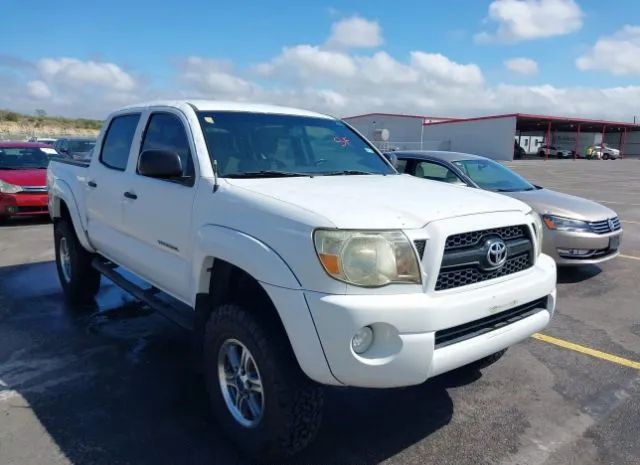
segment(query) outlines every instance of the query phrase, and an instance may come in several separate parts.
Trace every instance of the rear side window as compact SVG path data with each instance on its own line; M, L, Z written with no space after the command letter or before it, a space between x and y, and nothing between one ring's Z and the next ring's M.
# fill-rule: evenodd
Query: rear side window
M100 161L106 166L113 169L124 171L126 168L130 150L134 135L140 118L140 114L130 114L113 118L105 136L100 157Z
M141 152L148 150L160 150L171 151L177 153L181 159L183 171L182 177L182 181L186 183L193 181L194 175L194 166L188 138L183 124L178 117L169 113L153 113L150 118L146 129L142 146Z

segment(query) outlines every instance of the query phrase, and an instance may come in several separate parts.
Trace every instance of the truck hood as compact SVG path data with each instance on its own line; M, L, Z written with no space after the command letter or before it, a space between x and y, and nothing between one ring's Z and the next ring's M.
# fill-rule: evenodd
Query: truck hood
M47 169L29 169L7 170L0 169L0 180L1 180L7 183L19 186L46 186L46 177Z
M490 212L505 211L519 211L526 213L531 209L518 201L504 196L477 189L421 179L407 175L359 175L353 176L326 176L290 178L226 179L229 184L290 204L323 217L339 229L411 229L420 228L432 221L446 218Z
M611 209L593 201L579 197L562 193L547 189L538 189L533 191L511 192L506 194L520 200L531 206L534 210L540 214L550 214L559 216L587 221L599 221L614 217L617 214Z

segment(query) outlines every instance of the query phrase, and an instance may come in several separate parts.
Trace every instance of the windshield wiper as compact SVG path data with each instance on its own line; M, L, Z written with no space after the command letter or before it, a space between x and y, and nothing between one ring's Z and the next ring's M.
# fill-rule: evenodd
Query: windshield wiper
M319 173L320 175L325 176L351 175L371 175L380 174L371 172L356 170L341 170L343 171L338 171Z
M313 177L314 173L308 173L292 172L272 170L262 170L260 171L254 171L240 172L228 174L222 177L231 178L255 178L266 177L264 178L273 177Z

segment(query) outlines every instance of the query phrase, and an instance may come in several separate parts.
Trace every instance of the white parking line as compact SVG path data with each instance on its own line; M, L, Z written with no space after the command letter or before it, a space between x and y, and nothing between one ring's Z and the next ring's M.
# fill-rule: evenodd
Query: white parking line
M640 221L623 220L619 220L623 223L636 224L640 225Z
M632 256L631 255L619 254L619 257L627 259L636 260L640 261L640 257Z

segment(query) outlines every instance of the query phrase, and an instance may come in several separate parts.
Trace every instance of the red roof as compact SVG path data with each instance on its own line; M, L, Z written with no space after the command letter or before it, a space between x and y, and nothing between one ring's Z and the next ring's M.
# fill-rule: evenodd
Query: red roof
M631 127L640 129L640 124L636 124L627 122L619 122L604 120L555 116L518 113L512 113L510 114L505 114L477 117L453 119L446 121L441 121L422 124L429 125L462 122L497 119L512 117L522 120L537 120L545 122L555 122L578 123L592 124L623 127Z
M13 141L9 140L0 141L0 148L51 148L50 145L38 142Z
M406 117L424 119L451 120L455 118L433 116L423 115L402 114L394 113L383 113L376 112L372 113L369 113L351 116L346 116L341 119L350 119L362 117L373 116L385 116Z

